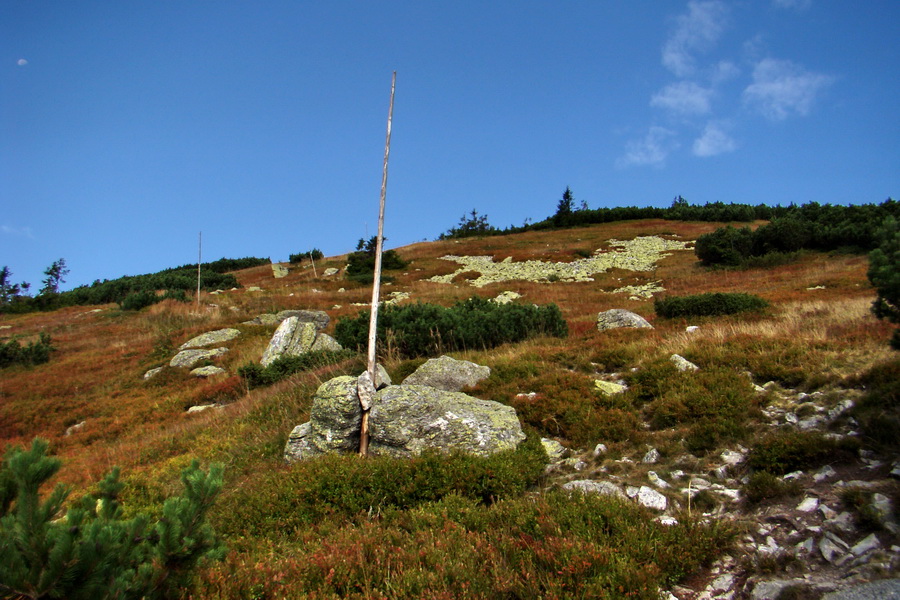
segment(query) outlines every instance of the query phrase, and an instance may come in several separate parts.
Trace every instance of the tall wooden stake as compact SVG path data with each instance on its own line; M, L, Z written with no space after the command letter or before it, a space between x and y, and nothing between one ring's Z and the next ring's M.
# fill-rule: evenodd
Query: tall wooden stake
M371 310L369 329L367 373L372 386L376 386L376 345L377 319L380 291L380 285L382 266L383 232L384 216L391 134L392 117L396 79L396 70L392 75L392 79L384 158L377 234ZM369 437L368 422L371 398L361 396L362 412L361 434L359 452L361 456L366 456L368 452Z
M202 248L202 230L198 234L198 258L197 281L197 295L196 293L197 310L199 313L200 307L201 276Z

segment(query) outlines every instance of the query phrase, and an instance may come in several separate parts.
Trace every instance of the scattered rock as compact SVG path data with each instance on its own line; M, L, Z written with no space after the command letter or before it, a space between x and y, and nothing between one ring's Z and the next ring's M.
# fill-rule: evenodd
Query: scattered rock
M259 315L253 319L244 322L241 324L248 325L253 325L272 326L280 323L276 315L271 313L265 313L260 315Z
M424 363L403 381L403 385L425 385L443 390L457 392L468 387L473 387L480 381L490 376L490 368L467 361L457 360L447 356L442 356L434 359L430 359Z
M701 328L698 326L688 326L687 328L686 326L685 332L690 333L694 332L699 330Z
M857 556L860 556L870 551L881 547L880 542L875 534L873 533L861 540L850 549L851 553Z
M224 369L216 366L206 366L202 367L196 368L190 371L190 375L200 378L204 378L211 377L217 375L225 374L228 372Z
M557 462L563 459L568 451L568 449L563 446L558 441L546 438L542 438L541 443L551 463Z
M513 301L522 297L522 295L516 292L512 291L504 291L497 296L492 299L492 301L498 304L507 304Z
M817 498L811 497L805 497L801 502L795 509L800 512L809 513L814 511L819 507L819 502Z
M66 436L70 436L79 431L86 425L86 421L82 421L78 423L71 426L67 428L64 435Z
M298 356L310 350L316 339L316 326L309 322L301 322L299 318L294 315L284 320L275 332L259 363L265 367L269 365L281 356Z
M296 317L300 323L313 323L318 331L326 328L330 322L330 317L326 312L319 310L293 310L282 310L275 315L277 322L282 322L291 317Z
M217 406L216 404L207 404L203 405L198 405L189 407L186 412L189 414L198 413Z
M900 579L888 579L884 580L865 583L851 586L844 589L825 594L821 600L900 600Z
M593 456L596 457L606 453L608 449L606 445L602 443L598 443L595 447L593 451Z
M643 457L641 462L645 464L655 464L659 461L660 457L659 451L655 448L651 448Z
M673 354L670 358L670 361L675 365L676 369L682 372L691 371L696 371L700 368L695 364L689 361L677 354Z
M627 390L627 386L616 383L603 380L595 380L594 383L595 387L603 394L607 396L623 393Z
M387 387L378 392L369 416L371 436L370 451L374 454L384 454L396 456L414 456L430 448L445 452L457 450L476 455L488 455L503 450L514 449L525 437L513 408L493 401L483 400L458 392L447 391L424 385L405 384Z
M613 309L599 313L597 320L597 328L601 331L618 328L646 328L653 329L652 325L644 318L630 311L623 309Z
M637 502L643 506L656 510L663 511L667 508L667 500L664 495L647 486L640 486L640 487L636 495Z
M671 486L667 482L660 478L656 472L652 471L648 471L647 475L650 483L656 487L663 489L669 488Z
M330 452L355 452L359 450L360 429L362 417L362 410L358 394L358 378L351 376L339 376L323 383L315 393L310 411L310 421L294 428L290 435L284 451L284 457L287 462L302 460Z
M257 286L251 286L247 288L246 289L247 292L259 292L263 291L261 287Z
M288 267L284 265L276 263L272 263L271 265L273 272L274 278L281 278L286 277L289 273Z
M336 275L340 272L338 268L330 267L331 268L326 268L323 272L323 276L326 277L331 277Z
M177 368L191 368L198 363L207 360L212 360L228 352L228 348L216 348L214 349L189 349L180 351L176 356L171 359L169 366Z
M315 352L326 351L333 351L333 352L342 350L344 348L331 336L326 334L320 333L316 336L314 343L309 350Z
M159 367L148 370L143 376L143 380L150 380L164 370L165 367Z
M594 493L604 495L611 495L623 499L627 499L627 497L620 487L613 483L609 482L600 482L589 480L578 480L565 483L561 488L572 491L579 491L583 493Z
M179 350L194 348L199 348L207 346L226 343L241 335L239 330L231 328L226 328L202 334L191 339L180 346Z

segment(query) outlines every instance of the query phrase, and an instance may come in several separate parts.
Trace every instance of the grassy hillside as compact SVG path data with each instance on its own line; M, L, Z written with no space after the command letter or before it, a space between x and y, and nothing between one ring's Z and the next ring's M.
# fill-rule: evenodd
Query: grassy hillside
M46 364L0 370L0 442L20 446L40 435L65 463L57 480L85 490L116 465L123 468L125 512L159 511L164 499L178 490L179 472L194 459L225 464L225 486L211 519L230 549L227 559L197 572L195 597L226 598L322 597L625 597L648 598L697 571L733 539L737 530L684 508L677 526L660 526L650 511L614 499L531 493L603 471L640 484L648 469L639 462L651 445L662 454L661 475L681 464L701 473L721 451L739 444L751 449L767 427L760 414L773 397L755 393L746 378L808 393L863 386L872 367L896 369L897 358L888 345L892 327L871 315L875 295L866 278L866 256L802 252L791 262L767 268L736 270L702 268L692 250L669 251L653 271L636 272L620 268L593 275L594 281L507 281L473 288L474 273L459 272L449 284L427 279L456 272L460 265L440 257L489 255L495 260L573 262L607 247L607 241L653 236L689 242L723 224L643 220L500 236L418 243L397 250L408 263L381 292L409 292L409 300L449 306L474 295L491 298L507 290L522 294L520 302L558 305L569 327L568 338L542 338L488 350L453 354L491 367L493 374L470 393L514 406L531 436L557 439L585 463L579 471L565 466L545 476L527 449L489 465L425 458L411 469L381 460L329 459L287 468L280 457L290 429L308 419L311 399L318 385L335 375L360 373L364 360L355 357L251 391L236 374L240 366L259 359L275 327L239 324L260 314L292 308L325 310L330 316L329 334L340 317L355 316L370 299L370 287L323 273L327 268L344 268L346 257L325 258L314 269L294 264L288 277L275 279L269 264L235 272L242 289L201 297L201 307L167 300L138 312L121 311L117 305L67 307L51 312L0 316L0 335L28 341L48 332L55 348ZM752 293L769 302L768 309L719 317L662 319L634 286L664 287L657 297L720 292ZM145 382L144 372L168 363L180 344L196 335L232 325L243 331L217 363L231 374L203 380L173 369ZM621 307L647 317L655 329L597 331L597 313ZM422 360L402 359L388 349L380 359L397 383ZM388 479L387 489L437 489L435 480L458 482L438 491L393 498L368 496ZM605 397L595 389L595 379L624 379L630 389L623 395ZM702 368L697 374L679 373L668 360L675 352ZM188 415L189 406L218 403L224 407ZM483 472L485 480L462 483L463 472ZM596 457L591 451L601 442L609 451Z

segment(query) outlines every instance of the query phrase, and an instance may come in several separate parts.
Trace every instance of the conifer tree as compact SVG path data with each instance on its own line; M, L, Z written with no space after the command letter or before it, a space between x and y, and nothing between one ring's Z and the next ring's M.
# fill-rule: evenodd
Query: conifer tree
M71 504L62 516L69 490L60 483L42 502L38 489L60 469L61 460L47 456L48 442L35 438L29 450L13 449L7 453L0 474L0 597L39 599L47 598L90 599L171 598L182 588L199 560L221 558L224 551L204 518L222 484L222 467L213 465L207 474L201 471L196 461L181 474L186 495L168 499L163 506L163 517L153 525L145 514L123 520L118 500L123 485L119 480L119 470L115 469L99 483L97 492Z
M877 291L878 295L873 307L875 315L896 324L900 324L900 225L895 218L889 217L885 221L883 226L878 235L879 246L869 254L870 264L868 272L868 278ZM890 345L895 349L900 351L900 329L896 329Z

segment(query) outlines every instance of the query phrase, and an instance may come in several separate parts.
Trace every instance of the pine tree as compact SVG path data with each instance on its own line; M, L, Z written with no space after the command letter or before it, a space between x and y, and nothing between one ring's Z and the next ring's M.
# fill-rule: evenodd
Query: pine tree
M900 225L894 218L890 217L885 220L878 235L879 246L869 254L870 263L868 274L869 280L876 289L878 295L872 309L875 315L896 324L900 324ZM900 329L896 329L890 345L895 349L900 350Z
M39 488L60 469L61 461L47 456L48 442L36 438L29 450L13 449L7 453L0 474L0 597L39 599L47 598L92 599L168 598L176 595L199 560L221 558L224 551L204 518L222 484L222 467L213 465L207 474L200 470L196 461L181 474L186 495L168 499L163 506L163 517L152 526L146 514L123 520L118 498L123 485L119 480L119 470L115 469L99 483L97 492L74 503L60 517L70 491L60 484L41 502Z

